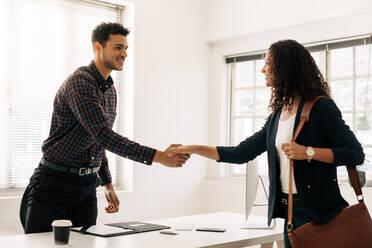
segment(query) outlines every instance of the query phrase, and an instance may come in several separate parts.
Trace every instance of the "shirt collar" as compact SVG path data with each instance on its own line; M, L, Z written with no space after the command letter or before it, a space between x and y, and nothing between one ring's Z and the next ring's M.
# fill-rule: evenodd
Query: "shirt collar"
M113 80L111 76L108 77L107 80L105 80L96 67L94 63L94 61L91 61L90 65L89 63L89 68L93 71L93 75L97 82L99 89L103 92L104 92L114 84Z

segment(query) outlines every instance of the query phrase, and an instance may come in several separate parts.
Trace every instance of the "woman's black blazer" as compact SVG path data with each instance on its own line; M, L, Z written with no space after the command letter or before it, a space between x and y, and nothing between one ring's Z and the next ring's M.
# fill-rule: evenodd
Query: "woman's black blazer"
M305 123L295 142L305 146L324 148L331 148L334 155L334 163L330 164L313 160L310 163L305 160L294 160L294 174L298 196L303 200L308 215L318 222L324 223L329 221L348 205L341 195L338 185L336 167L344 165L356 166L363 163L364 159L363 149L353 133L345 123L342 118L340 111L332 99L328 98L321 98L314 104L309 117L309 122ZM280 217L285 218L279 208L281 193L280 171L279 160L275 144L276 133L281 110L269 116L263 128L234 147L218 146L217 150L220 158L219 162L237 163L241 164L252 160L263 152L267 151L268 160L270 188L268 214L268 223L270 223L272 218ZM301 101L296 116L294 131L297 127L299 122L302 109L305 101Z

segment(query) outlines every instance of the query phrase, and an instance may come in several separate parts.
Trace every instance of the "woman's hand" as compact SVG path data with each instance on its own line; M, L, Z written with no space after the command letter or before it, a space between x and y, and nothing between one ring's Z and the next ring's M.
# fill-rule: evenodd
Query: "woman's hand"
M204 157L215 160L219 160L219 155L215 146L192 145L191 145L187 145L189 146L178 146L172 147L170 153L169 151L168 156L173 157L182 154L186 155L197 154Z
M303 160L307 159L306 151L306 147L302 145L300 145L295 142L290 142L286 143L283 143L281 147L281 148L287 157L288 159L297 160Z

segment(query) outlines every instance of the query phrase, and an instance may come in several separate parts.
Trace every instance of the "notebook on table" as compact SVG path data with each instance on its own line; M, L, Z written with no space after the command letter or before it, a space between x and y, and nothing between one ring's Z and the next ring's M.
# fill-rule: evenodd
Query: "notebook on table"
M169 229L170 227L162 225L153 224L134 221L129 222L124 222L105 224L95 225L88 227L75 227L71 229L72 231L104 237L111 237L131 234L145 232L161 230L165 229Z

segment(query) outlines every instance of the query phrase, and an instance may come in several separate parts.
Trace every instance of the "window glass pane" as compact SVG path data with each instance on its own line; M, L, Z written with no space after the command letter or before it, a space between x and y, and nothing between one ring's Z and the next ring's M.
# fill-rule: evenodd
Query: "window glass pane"
M242 119L235 119L234 124L234 129L233 140L235 146L252 134L252 118L246 118Z
M363 46L359 46L355 47L355 60L356 64L355 65L356 71L356 75L363 75L372 74L372 50L371 45L367 45ZM368 69L369 67L369 71Z
M353 97L353 89L352 80L343 80L341 81L333 81L331 84L332 90L331 92L334 100L342 112L343 111L348 110L352 110Z
M360 142L364 144L372 144L372 114L370 110L369 112L359 113L356 114L356 123L355 132L357 137L359 141Z
M363 150L365 154L365 164L367 164L369 169L369 173L372 174L372 146L366 146L368 147L364 147Z
M240 62L235 64L235 70L234 87L251 87L253 86L254 76L254 61L248 61L246 62Z
M261 72L262 68L263 68L265 63L263 59L261 60L257 60L256 63L256 86L265 86L266 84L265 77L264 73Z
M342 113L342 118L345 122L345 124L349 126L352 131L353 129L353 120L352 113Z
M314 59L317 65L319 65L320 61L320 57L319 52L312 52L311 55Z
M368 80L369 79L359 79L357 80L356 81L356 108L357 110L368 111L372 111L372 79Z
M245 118L243 119L236 119L234 122L234 129L233 140L234 144L232 145L237 145L248 137L252 134L252 118ZM236 165L232 166L232 170L233 174L238 175L245 174L246 170L245 164L240 164L242 165Z
M271 92L270 88L266 88L257 88L256 91L256 101L254 105L256 109L255 108L256 113L254 114L259 115L268 115L268 108L270 97Z
M266 117L264 118L255 118L254 121L254 128L253 132L255 132L260 131L263 127L266 121Z
M235 90L234 93L235 93L233 97L234 97L234 115L243 115L252 114L253 110L253 90Z
M330 78L335 78L339 77L352 76L352 71L353 67L352 62L352 47L348 48L346 48L331 50L329 53L330 64L329 65L330 73L329 71Z
M363 166L366 171L366 176L367 182L372 180L372 146L367 146L369 147L364 147L363 150L365 154L365 160L363 164ZM371 186L369 183L368 186Z
M321 51L319 52L312 52L311 54L314 59L316 63L318 68L322 74L325 79L326 73L326 62L325 64L326 59L326 55L325 51Z
M337 177L339 182L346 182L348 178L348 176L346 166L337 166Z

